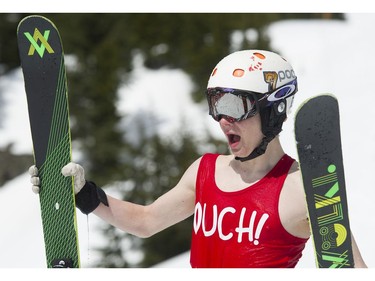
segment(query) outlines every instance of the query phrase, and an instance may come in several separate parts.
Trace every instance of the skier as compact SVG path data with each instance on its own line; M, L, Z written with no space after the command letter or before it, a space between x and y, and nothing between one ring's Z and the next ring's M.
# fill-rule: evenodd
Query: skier
M279 139L279 134L290 110L297 87L297 78L291 65L277 53L261 50L245 50L232 53L221 60L216 66L210 75L206 92L210 115L218 122L227 139L231 155L205 154L191 164L175 187L147 206L140 205L120 200L108 195L93 182L85 180L83 167L75 163L70 163L61 169L64 176L74 176L77 207L85 214L93 213L114 226L128 233L141 237L148 237L194 214L190 262L193 268L280 268L295 267L310 236L310 231L305 196L298 164L294 159L284 152ZM355 267L366 267L356 243L352 235ZM33 166L29 168L34 192L39 193L38 167Z

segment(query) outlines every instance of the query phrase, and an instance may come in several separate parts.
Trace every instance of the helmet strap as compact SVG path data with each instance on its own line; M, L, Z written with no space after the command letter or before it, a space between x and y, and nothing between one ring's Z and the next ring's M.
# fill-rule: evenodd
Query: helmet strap
M254 149L247 157L235 157L235 159L240 161L242 162L253 159L265 153L267 147L269 143L274 137L275 136L271 136L267 137L264 137L261 142L259 146Z
M266 150L268 145L282 130L282 126L287 116L286 117L285 111L280 113L277 109L278 104L274 104L274 106L263 109L260 113L262 127L262 131L265 136L263 138L261 142L248 156L244 157L235 157L235 159L242 162L253 159L259 156L264 154Z

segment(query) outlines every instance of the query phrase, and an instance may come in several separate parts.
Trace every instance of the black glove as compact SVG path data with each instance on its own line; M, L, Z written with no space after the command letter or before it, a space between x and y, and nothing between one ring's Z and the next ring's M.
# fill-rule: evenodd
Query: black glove
M86 181L86 182L82 189L76 194L75 199L77 208L83 213L87 215L93 211L98 207L100 203L102 203L106 206L109 206L106 194L101 188L97 187L95 183L90 181Z

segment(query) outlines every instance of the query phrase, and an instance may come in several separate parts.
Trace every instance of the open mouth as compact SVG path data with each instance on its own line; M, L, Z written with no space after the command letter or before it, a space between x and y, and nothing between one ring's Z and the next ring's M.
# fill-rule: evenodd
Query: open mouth
M239 135L232 134L228 134L227 136L228 142L231 147L236 145L238 142L239 144L239 142L241 138Z

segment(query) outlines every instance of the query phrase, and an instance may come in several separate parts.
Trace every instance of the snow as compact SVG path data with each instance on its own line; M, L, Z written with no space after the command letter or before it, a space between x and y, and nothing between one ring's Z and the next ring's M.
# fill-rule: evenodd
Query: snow
M375 190L371 176L375 168L374 160L375 154L375 133L371 115L373 104L373 90L371 79L375 57L373 50L375 43L375 35L372 29L375 24L375 14L348 14L348 22L317 20L293 20L278 22L271 25L269 31L273 47L291 62L299 79L299 91L295 100L294 109L307 98L320 93L333 93L339 98L341 113L342 139L350 216L352 229L364 259L369 267L375 267L375 260L373 239L375 228L375 220L371 218L375 211L373 201ZM180 70L167 70L153 71L144 69L139 62L134 73L132 83L119 89L119 101L118 110L131 116L139 110L155 114L157 118L157 127L164 135L173 134L178 127L177 121L188 117L192 132L202 136L207 129L216 136L221 137L220 130L216 123L210 119L204 106L194 104L189 96L192 86L187 76ZM38 197L32 193L27 172L0 187L0 268L45 268L45 260ZM13 149L15 153L31 152L31 138L27 114L27 107L21 70L19 69L8 75L0 77L1 101L3 105L0 115L0 147L4 147L9 143L14 142ZM90 267L99 257L92 249L105 242L96 229L103 223L93 216L85 216L77 212L82 267ZM287 121L281 134L281 140L286 151L293 157L297 157L294 140L293 115ZM159 264L157 268L189 268L189 254L185 253L169 261ZM310 239L298 268L314 268L315 266ZM73 152L73 160L77 152Z

